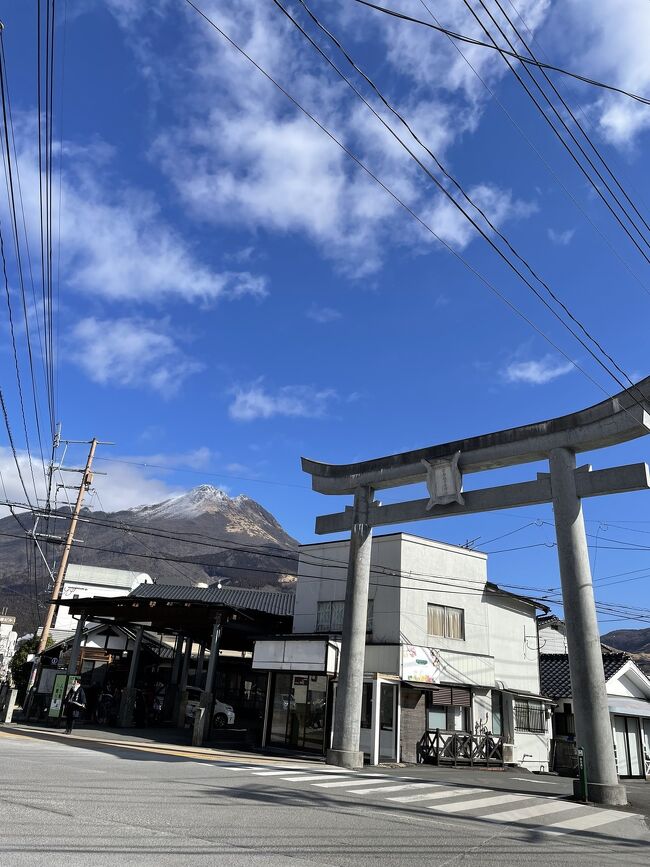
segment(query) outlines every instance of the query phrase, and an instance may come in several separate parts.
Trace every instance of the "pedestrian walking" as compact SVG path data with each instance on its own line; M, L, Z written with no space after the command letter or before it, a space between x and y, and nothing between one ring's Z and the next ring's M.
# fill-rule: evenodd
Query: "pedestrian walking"
M75 720L79 718L80 713L86 706L86 696L78 678L73 679L65 699L66 730L66 734L71 734Z

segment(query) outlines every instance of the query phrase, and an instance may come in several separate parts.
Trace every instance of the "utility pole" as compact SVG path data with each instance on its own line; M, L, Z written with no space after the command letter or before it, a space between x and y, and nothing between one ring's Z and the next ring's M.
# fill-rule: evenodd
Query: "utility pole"
M78 492L62 554L53 587L51 600L48 609L37 649L36 656L40 655L45 648L56 609L56 604L59 598L62 584L64 578L81 508L85 494L92 482L92 465L98 441L94 437L90 444L90 448Z

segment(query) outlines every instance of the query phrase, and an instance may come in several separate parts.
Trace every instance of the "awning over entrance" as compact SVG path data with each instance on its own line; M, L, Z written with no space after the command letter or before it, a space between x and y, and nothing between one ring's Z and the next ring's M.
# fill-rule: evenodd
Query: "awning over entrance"
M650 718L650 701L631 697L617 697L608 697L608 704L610 712L613 713L631 716L645 717Z

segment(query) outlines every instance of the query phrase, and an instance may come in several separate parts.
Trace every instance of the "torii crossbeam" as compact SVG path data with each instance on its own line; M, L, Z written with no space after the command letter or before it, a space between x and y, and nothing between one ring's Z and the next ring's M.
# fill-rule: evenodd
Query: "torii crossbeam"
M326 495L354 495L354 505L339 513L317 517L316 528L318 535L351 530L351 538L339 678L332 747L328 752L328 763L358 768L363 762L359 741L372 527L553 502L572 683L581 685L573 691L577 742L584 748L590 800L612 804L626 804L625 788L618 783L581 499L588 497L650 488L647 464L643 463L592 471L590 466L576 467L576 454L615 445L650 433L650 376L628 389L590 408L546 421L347 465L326 464L303 458L301 468L312 476L312 489ZM527 482L462 492L462 475L470 473L548 459L551 473L538 473L536 479ZM374 491L426 481L430 495L426 498L386 505L374 502Z

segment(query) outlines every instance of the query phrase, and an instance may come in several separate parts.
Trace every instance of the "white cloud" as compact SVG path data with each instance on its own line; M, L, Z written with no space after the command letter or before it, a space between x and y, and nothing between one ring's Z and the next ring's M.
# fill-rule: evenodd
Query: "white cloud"
M266 277L246 271L229 270L220 271L199 260L190 246L163 216L154 197L143 190L117 182L112 176L113 150L101 142L91 142L85 147L69 142L64 144L61 190L60 239L61 274L66 283L75 290L109 300L129 300L158 305L165 301L177 299L191 303L211 304L220 299L239 299L246 295L261 299L268 294ZM22 188L29 225L38 226L38 168L37 155L34 149L33 119L20 118L17 131Z
M475 238L479 236L477 231L462 214L460 210L447 198L440 195L424 214L426 222L434 229L439 237L456 249L463 249ZM514 198L511 191L503 190L488 184L478 184L467 191L472 200L490 217L492 223L499 228L509 219L526 217L536 210L536 204ZM489 236L494 234L477 211L465 205L471 213L473 218Z
M160 133L151 150L192 218L209 225L235 225L249 230L306 235L343 273L357 277L378 271L391 246L422 246L422 233L406 212L353 163L343 151L299 111L192 11L186 8L188 29L179 28L178 46L184 61L176 64L150 50L146 63L167 86L178 89L180 98L166 101L176 114L164 133ZM311 48L271 3L244 0L228 5L205 0L200 7L263 66L417 212L429 211L435 229L446 235L447 213L430 212L431 184L389 134L340 80L328 71ZM478 118L475 100L449 101L449 90L463 89L449 80L432 91L428 76L397 98L391 86L387 93L441 158L460 135L475 129ZM353 14L354 28L346 28L344 41L353 44L355 33L380 34L390 43L385 17L364 9ZM326 17L340 36L350 12L334 3ZM407 47L390 58L399 75L410 75L412 58ZM430 51L432 33L425 33L427 48L419 46L418 60L436 67L438 51ZM533 26L546 8L547 0L525 0L522 8L530 13ZM119 19L132 40L137 29L122 7L135 8L127 0L119 0ZM520 217L523 213L511 207L505 215L493 214L495 221ZM449 67L451 46L444 42L442 66ZM383 107L378 107L404 136L405 132ZM462 243L468 243L472 236L463 230ZM399 32L414 32L408 25ZM443 226L434 223L439 215ZM453 60L463 62L455 52Z
M551 242L559 246L567 246L571 241L575 233L575 229L569 229L561 231L550 228L546 231Z
M567 361L562 361L551 355L547 355L538 360L514 361L507 365L502 374L507 383L523 383L535 385L541 385L552 381L574 370L573 364Z
M268 392L259 380L248 387L238 387L233 390L234 398L228 409L230 417L237 421L250 421L261 418L268 419L276 416L314 418L324 417L331 402L337 399L337 393L332 389L319 390L310 386L298 385L280 387L275 393Z
M157 503L174 495L185 492L181 487L170 485L159 478L154 477L151 470L130 464L114 463L102 464L101 471L107 471L106 475L95 474L92 486L97 489L100 498L94 498L91 490L86 496L84 505L94 509L103 508L109 511L119 510L142 504ZM0 473L4 487L0 486L0 492L12 502L25 503L25 496L10 448L0 446ZM32 503L35 501L27 452L18 451L18 460ZM46 493L42 470L39 465L34 467L37 493L40 506L44 504ZM65 473L55 474L55 483L70 482ZM63 493L59 493L56 505L66 505L68 501ZM6 507L0 507L0 516L5 516L10 513ZM19 517L27 513L15 510ZM21 531L16 524L16 532ZM73 492L67 492L71 498ZM23 519L23 523L27 524L27 519ZM132 457L128 460L139 460Z
M554 5L549 37L545 44L552 42L555 50L565 53L564 65L587 76L598 79L630 91L646 95L650 92L650 54L647 43L647 35L650 31L650 3L646 0L600 0L596 3L586 0L566 0ZM620 95L595 91L599 96L592 102L590 114L594 117L602 136L613 145L623 148L631 146L640 134L650 129L650 107ZM593 100L594 90L579 84L580 99Z
M110 384L120 386L148 388L167 396L173 395L187 377L201 370L204 365L185 356L167 331L167 322L133 318L100 320L94 317L88 317L79 321L72 330L68 346L68 357L79 365L90 379L104 385Z
M341 313L337 309L329 307L320 307L314 304L307 312L307 317L320 324L327 324L341 318Z

